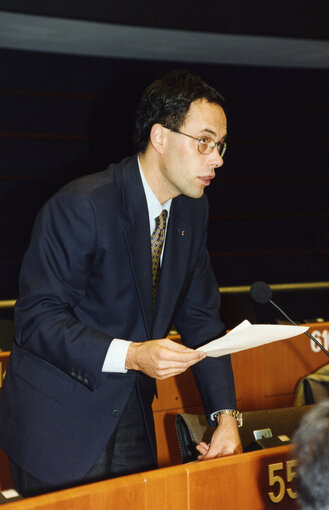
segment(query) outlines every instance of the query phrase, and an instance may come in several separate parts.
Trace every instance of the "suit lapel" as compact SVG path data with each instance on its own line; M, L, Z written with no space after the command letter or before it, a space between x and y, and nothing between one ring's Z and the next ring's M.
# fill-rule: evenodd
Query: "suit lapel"
M171 208L162 263L162 268L154 317L152 311L152 280L150 238L149 220L146 200L136 158L131 158L126 164L122 173L122 208L127 217L127 226L123 229L126 243L148 338L160 338L170 327L170 320L173 315L178 296L184 285L188 268L189 255L192 247L192 228L189 218L189 209L185 197L178 197L174 199Z
M124 234L141 308L148 337L152 339L152 282L151 259L150 241L149 220L146 200L138 168L138 164L136 158L132 158L124 170L122 176L122 206L123 210L128 217L127 225L124 230Z

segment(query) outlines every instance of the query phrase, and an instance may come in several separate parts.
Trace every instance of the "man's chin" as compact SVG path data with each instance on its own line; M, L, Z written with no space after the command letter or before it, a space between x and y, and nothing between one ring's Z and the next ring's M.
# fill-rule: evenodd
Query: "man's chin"
M203 188L200 190L194 192L196 193L191 194L190 197L191 198L197 199L202 197L204 193L205 189Z
M203 186L201 187L199 187L191 189L181 190L181 194L190 198L197 199L202 197L204 193L205 189Z

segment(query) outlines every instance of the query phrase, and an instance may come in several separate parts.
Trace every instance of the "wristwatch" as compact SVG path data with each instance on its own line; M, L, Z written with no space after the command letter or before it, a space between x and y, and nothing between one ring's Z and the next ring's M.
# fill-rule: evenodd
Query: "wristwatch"
M242 413L236 410L230 409L223 409L215 412L210 415L211 420L216 421L218 422L217 418L221 415L229 415L234 417L237 421L238 427L242 427L243 423L243 418Z

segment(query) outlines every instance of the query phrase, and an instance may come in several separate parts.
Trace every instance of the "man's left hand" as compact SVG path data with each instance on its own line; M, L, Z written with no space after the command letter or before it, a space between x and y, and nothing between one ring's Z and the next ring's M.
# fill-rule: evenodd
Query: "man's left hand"
M213 434L210 444L206 444L205 442L201 442L196 447L199 453L198 460L206 460L234 454L242 453L242 448L236 420L234 417L227 415L220 415L219 419L219 423Z

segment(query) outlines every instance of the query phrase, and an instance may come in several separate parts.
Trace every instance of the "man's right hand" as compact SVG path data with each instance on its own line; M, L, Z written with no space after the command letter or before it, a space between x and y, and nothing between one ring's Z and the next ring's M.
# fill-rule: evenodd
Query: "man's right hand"
M158 379L163 379L180 374L188 369L189 367L205 358L206 354L201 351L197 351L188 348L167 338L162 339L141 342L132 342L129 346L126 358L125 368L142 371L149 376Z

